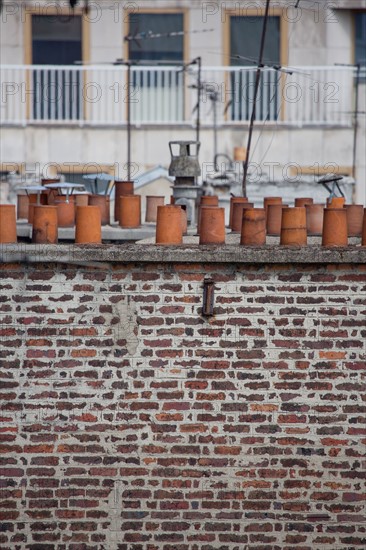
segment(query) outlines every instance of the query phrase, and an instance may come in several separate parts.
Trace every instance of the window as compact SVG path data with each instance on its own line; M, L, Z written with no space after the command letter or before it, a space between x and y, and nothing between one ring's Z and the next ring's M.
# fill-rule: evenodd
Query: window
M232 56L238 54L258 61L260 51L260 42L263 26L264 17L252 16L248 17L244 16L232 16L230 22L230 48ZM276 16L268 18L264 50L264 59L272 61L274 63L278 63L280 58L280 18ZM253 65L249 62L244 60L237 60L233 59L231 65Z
M184 34L167 36L168 33L182 32L184 28L184 14L180 12L163 12L129 13L129 22L128 35L136 38L128 41L128 54L130 60L136 62L132 67L131 85L135 96L140 100L131 103L131 116L134 123L153 121L157 123L167 121L182 121L184 110L184 76L182 72L175 69L172 65L181 64L184 59ZM152 36L161 34L162 36Z
M82 59L82 27L81 16L64 17L60 16L32 15L32 58L33 64L68 65Z
M355 15L355 63L361 65L366 66L366 12L356 12Z
M231 84L233 92L233 100L231 108L231 119L236 120L249 120L251 116L253 105L252 99L254 94L255 70L259 56L262 31L264 18L260 16L243 16L231 15L230 20L230 38L229 45L230 65L235 66L251 67L253 70L234 71L231 75ZM261 83L256 110L256 119L261 120L267 119L274 120L278 117L280 91L280 73L270 70L263 70L261 77ZM266 64L280 64L281 48L280 38L281 20L280 16L270 16L268 20L263 59ZM235 58L241 56L248 59Z
M184 57L183 50L183 35L174 36L164 36L152 38L143 38L129 41L129 59L135 61L147 62L152 61L161 62L182 62ZM147 37L150 34L166 34L172 32L183 32L183 13L132 13L129 18L129 35L133 36L141 34Z
M42 15L33 14L31 21L32 51L32 64L37 65L72 65L77 61L82 60L82 16ZM54 120L79 119L81 115L82 104L81 95L81 83L80 72L63 68L52 67L43 69L35 69L32 74L33 80L33 118L37 120L41 119Z

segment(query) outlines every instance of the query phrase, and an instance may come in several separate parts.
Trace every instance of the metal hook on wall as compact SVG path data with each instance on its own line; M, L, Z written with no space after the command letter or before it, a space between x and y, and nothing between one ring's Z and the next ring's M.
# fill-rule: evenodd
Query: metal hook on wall
M214 307L214 280L211 278L205 278L203 282L203 295L202 316L212 316L214 315L213 311Z

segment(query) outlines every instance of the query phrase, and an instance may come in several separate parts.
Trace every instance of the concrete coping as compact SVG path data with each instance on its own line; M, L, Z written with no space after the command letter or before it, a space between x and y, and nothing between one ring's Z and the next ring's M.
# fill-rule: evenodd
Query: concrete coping
M0 263L49 263L72 264L90 267L100 267L107 263L159 263L163 264L182 263L196 263L207 264L223 263L248 264L366 264L366 246L352 245L345 247L324 247L320 245L294 246L266 245L258 247L248 247L235 244L217 245L207 245L187 244L170 246L162 245L133 243L123 244L77 245L73 244L42 245L20 243L16 244L0 244Z

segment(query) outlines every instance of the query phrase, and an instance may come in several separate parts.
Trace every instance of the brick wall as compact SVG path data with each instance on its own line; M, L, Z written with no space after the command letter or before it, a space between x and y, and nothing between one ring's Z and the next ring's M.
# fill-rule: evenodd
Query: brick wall
M0 545L2 549L59 550L198 550L221 549L275 550L359 549L366 543L364 475L365 427L365 309L366 265L315 265L105 263L75 266L59 263L21 263L0 265L1 405L1 471L2 477ZM200 316L203 277L210 275L216 280L215 315L207 319Z

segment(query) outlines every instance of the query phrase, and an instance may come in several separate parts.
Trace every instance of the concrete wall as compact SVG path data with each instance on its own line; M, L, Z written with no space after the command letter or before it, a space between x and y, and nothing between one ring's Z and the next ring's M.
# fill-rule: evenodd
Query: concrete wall
M152 182L140 188L135 190L135 194L136 193L141 195L141 218L143 223L146 216L146 197L151 195L160 196L164 196L164 204L169 204L172 193L172 183L168 179L164 178L158 178Z
M43 127L11 128L2 129L1 156L4 163L26 163L26 171L42 174L50 173L50 163L61 165L67 163L77 172L82 172L86 164L96 163L102 166L109 165L115 167L121 178L126 177L126 129L101 128L97 129L70 127L59 128L51 127ZM352 165L352 157L353 129L336 130L323 128L293 129L277 127L276 129L268 127L262 134L258 145L252 157L252 179L256 179L258 175L263 175L264 180L283 181L290 189L293 185L293 197L300 191L296 186L305 172L304 168L313 166L331 171L339 167ZM177 139L194 139L194 129L188 126L177 129L171 127L153 128L145 127L132 130L132 144L133 178L137 179L147 169L159 163L167 167L170 165L169 141ZM219 130L219 152L233 156L233 147L247 141L247 129L241 128L226 127ZM213 141L213 131L209 128L203 128L201 132L202 145L200 155L200 160L203 174L211 173L213 169L212 147ZM358 154L360 162L354 201L366 204L366 188L363 174L366 170L365 159L362 148L364 144L364 137L359 141ZM252 141L256 143L260 130L255 130ZM263 188L263 196L267 193Z
M26 129L16 128L3 128L1 153L3 161L14 162L39 163L39 169L47 170L48 163L89 163L94 162L113 165L117 162L122 172L126 161L126 128L117 129L106 128L90 129L74 127L57 128L53 127L27 127ZM331 128L327 129L292 129L279 127L270 129L263 133L251 161L259 163L265 154L263 164L264 171L267 162L267 173L273 172L277 177L288 162L296 163L303 167L318 164L321 169L328 163L334 163L339 166L350 166L352 162L352 129L335 130ZM145 166L152 167L159 163L168 167L170 163L169 141L176 139L194 139L194 129L188 126L177 128L167 127L149 129L148 127L133 129L131 158L137 165L138 174ZM220 153L227 154L233 157L233 148L247 141L247 128L221 127L219 134L218 149ZM200 162L213 164L212 149L214 131L210 128L203 128L202 133L202 144L200 154ZM253 136L254 143L259 136L260 130L255 130ZM65 145L61 150L59 146L60 141ZM271 142L271 146L266 156L266 150ZM272 169L268 166L274 162Z
M1 46L0 51L0 59L2 64L22 64L25 62L24 45L24 31L22 13L20 7L20 3L11 2L3 5L3 10L0 17L0 41Z
M264 250L247 251L245 260L234 247L178 249L140 246L116 247L35 247L21 245L2 247L1 282L0 312L2 401L2 529L0 540L2 549L57 550L131 550L292 549L316 550L361 548L364 543L364 501L362 460L364 444L365 287L366 277L363 249L321 252ZM201 316L204 277L210 276L216 281L214 317Z

